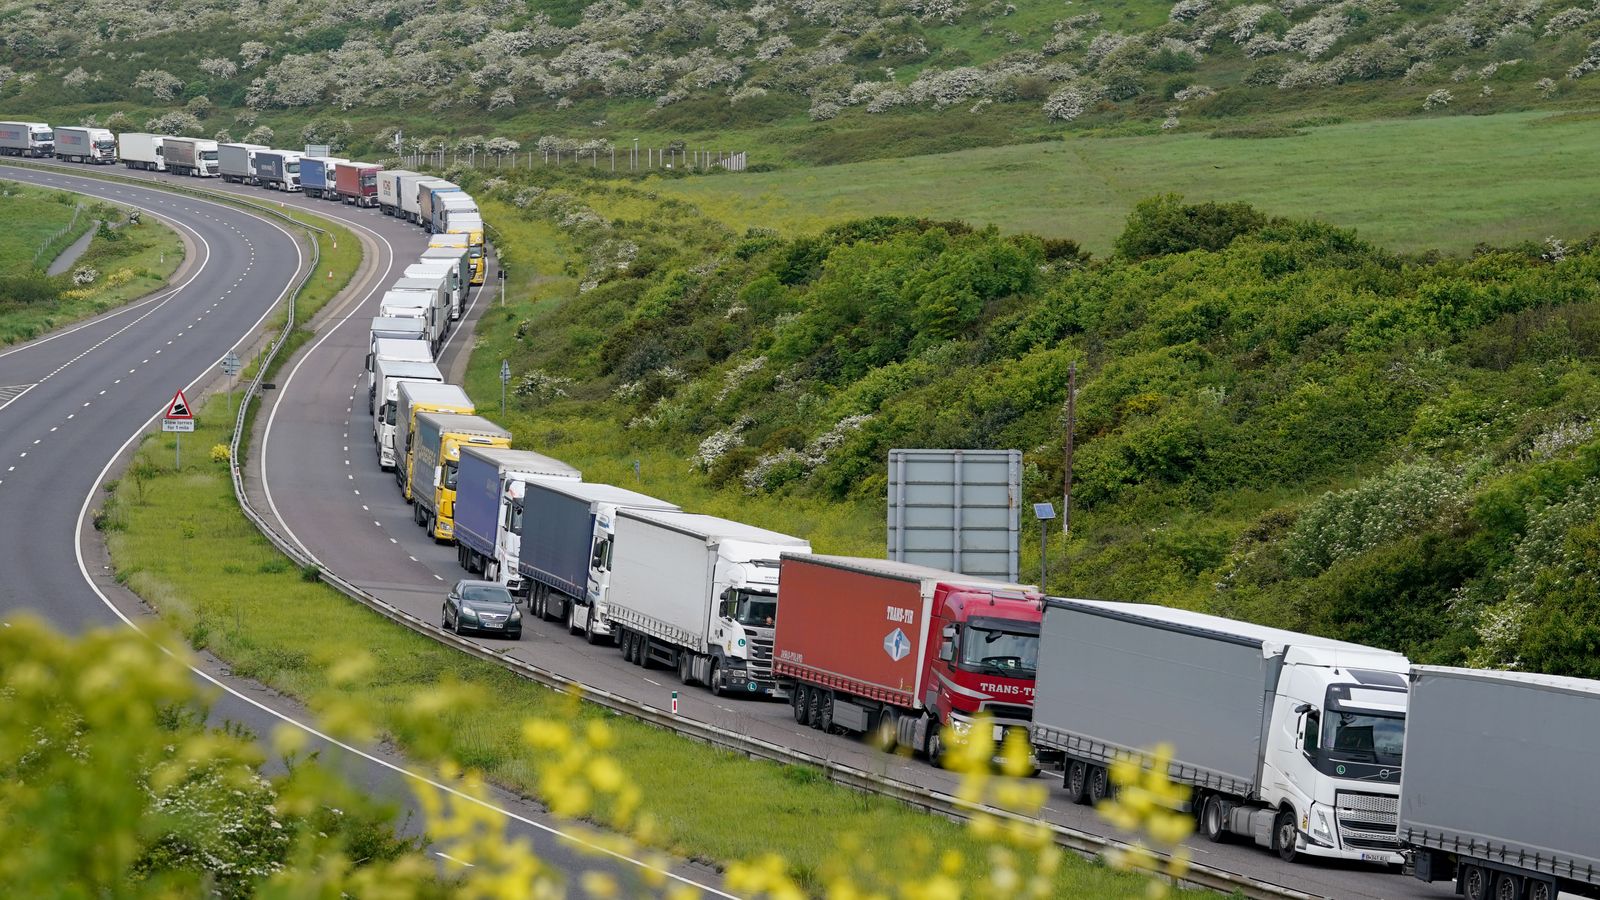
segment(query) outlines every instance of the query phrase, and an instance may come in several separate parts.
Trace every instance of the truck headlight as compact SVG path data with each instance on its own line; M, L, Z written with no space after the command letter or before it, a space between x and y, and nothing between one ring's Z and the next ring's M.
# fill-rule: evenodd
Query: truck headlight
M971 730L972 724L969 720L953 717L946 724L956 736L965 737Z
M1333 833L1328 821L1326 810L1322 808L1313 807L1312 832L1313 836L1331 845L1335 843Z

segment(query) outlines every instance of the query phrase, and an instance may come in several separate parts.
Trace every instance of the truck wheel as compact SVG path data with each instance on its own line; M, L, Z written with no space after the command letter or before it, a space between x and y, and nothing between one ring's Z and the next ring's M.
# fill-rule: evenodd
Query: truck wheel
M823 690L819 692L817 728L825 734L831 734L833 726L834 702L834 696L832 690Z
M709 675L709 682L708 687L713 695L719 697L723 696L724 692L722 684L721 665L719 660L713 660Z
M1208 840L1214 843L1223 843L1228 835L1224 823L1224 805L1220 797L1215 794L1207 794L1202 801L1199 820L1200 830Z
M693 655L687 651L678 651L677 656L677 669L680 682L686 685L692 684L692 675Z
M880 714L878 726L875 730L873 742L881 751L893 753L898 747L898 715L894 709L886 707Z
M1284 862L1295 862L1298 855L1297 850L1298 830L1295 813L1291 808L1280 811L1275 821L1272 842L1274 850Z
M599 644L603 636L596 634L594 629L596 616L596 612L591 608L584 627L584 636L587 643L593 645Z
M1502 872L1497 875L1494 894L1495 900L1521 900L1523 895L1521 879L1514 874Z
M944 751L942 733L942 726L935 719L928 722L929 731L926 743L926 751L929 764L936 768L944 768Z
M566 625L568 633L572 635L581 634L583 630L576 625L576 604L569 600L566 604Z
M1067 764L1064 779L1065 792L1072 803L1082 805L1088 803L1088 765L1082 761L1074 759Z
M1108 774L1106 768L1096 765L1092 765L1088 767L1087 780L1087 797L1090 805L1097 807L1111 796L1111 792Z
M1468 900L1488 900L1489 892L1490 872L1482 867L1474 865L1463 865L1458 876L1461 893Z
M792 698L793 715L795 722L803 726L809 725L809 700L810 688L805 685L796 683Z

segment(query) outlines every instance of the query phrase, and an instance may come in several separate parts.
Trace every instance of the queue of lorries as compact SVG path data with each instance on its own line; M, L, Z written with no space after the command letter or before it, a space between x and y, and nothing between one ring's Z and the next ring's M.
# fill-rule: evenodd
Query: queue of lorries
M434 360L474 284L483 283L482 220L459 187L421 174L240 144L0 121L0 153L179 171L379 207L435 231L425 252L384 295L371 326L367 370L376 455L431 538L456 544L460 566L524 599L532 615L559 621L592 644L614 643L630 663L674 669L682 681L723 693L787 699L797 722L820 730L863 735L940 760L947 742L988 726L996 739L1026 736L1035 762L1057 768L1072 801L1097 804L1112 795L1111 763L1164 744L1174 748L1168 776L1190 789L1199 833L1216 842L1239 836L1291 860L1315 857L1404 865L1424 881L1450 880L1468 900L1549 900L1561 892L1600 899L1600 682L1523 673L1415 665L1392 652L1157 605L1047 597L1037 590L899 562L812 554L807 540L680 508L623 487L591 483L562 461L512 446L511 433L481 416L462 387L446 383ZM455 597L444 624L461 629L468 604ZM520 636L520 620L492 626Z
M484 283L484 223L479 208L471 196L447 180L405 170L385 170L381 165L270 148L265 145L143 133L116 133L97 127L57 127L35 122L0 122L0 155L52 157L85 164L122 164L127 168L205 178L218 177L227 182L252 185L370 208L420 225L432 235L460 235L468 250L471 284Z

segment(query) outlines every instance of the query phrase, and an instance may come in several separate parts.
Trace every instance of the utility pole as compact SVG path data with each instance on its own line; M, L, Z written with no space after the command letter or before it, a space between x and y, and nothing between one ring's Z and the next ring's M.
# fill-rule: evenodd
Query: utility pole
M1071 495L1073 479L1075 424L1076 363L1072 361L1069 365L1069 375L1068 394L1066 404L1066 430L1064 442L1064 481L1062 522L1064 535L1070 536L1071 506Z

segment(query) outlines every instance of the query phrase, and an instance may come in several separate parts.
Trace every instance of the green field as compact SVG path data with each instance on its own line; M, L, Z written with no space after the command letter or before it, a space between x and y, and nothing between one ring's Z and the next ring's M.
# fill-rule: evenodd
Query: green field
M0 241L0 275L18 275L32 270L36 253L60 230L72 222L75 206L84 199L66 192L29 187L9 182L0 182L0 226L6 238ZM89 217L80 215L78 224L71 233L54 242L50 250L58 250L67 246L90 226ZM39 268L46 268L55 257L56 252L46 252L39 260Z
M32 339L61 326L96 315L153 292L165 284L184 259L184 245L175 231L153 218L131 225L121 209L72 194L6 185L19 192L5 197L0 206L0 228L27 235L25 239L0 241L0 346ZM117 227L100 231L72 268L95 270L95 279L81 286L73 283L70 273L48 278L42 271L57 254L97 221L103 220ZM71 220L72 203L86 204L77 227L54 242L37 270L32 265L33 249ZM58 197L70 198L65 204Z
M1078 241L1097 255L1106 252L1134 203L1155 193L1178 192L1190 200L1248 201L1269 214L1311 218L1358 229L1363 238L1396 250L1466 252L1480 242L1503 244L1555 235L1574 239L1600 229L1593 197L1600 193L1600 144L1593 139L1599 115L1516 113L1347 123L1303 130L1299 136L1268 139L1215 139L1196 134L1118 138L1070 137L1049 143L987 148L955 153L745 175L653 180L652 190L697 204L708 216L740 228L762 226L794 233L865 215L896 214L951 218Z

